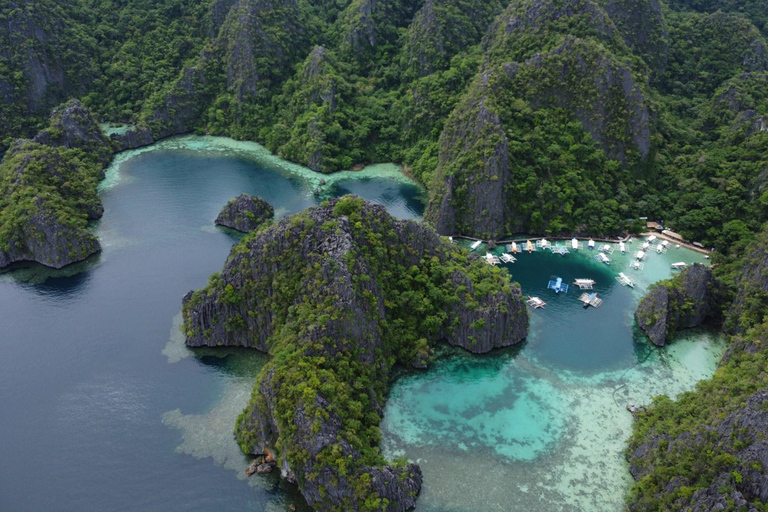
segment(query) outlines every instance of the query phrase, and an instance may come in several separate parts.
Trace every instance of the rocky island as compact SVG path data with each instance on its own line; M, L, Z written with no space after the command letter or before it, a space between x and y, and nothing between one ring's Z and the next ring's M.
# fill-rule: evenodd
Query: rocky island
M672 279L660 282L653 286L641 301L636 311L635 316L638 325L645 333L654 345L663 346L680 330L699 326L707 319L719 314L716 310L718 303L717 296L719 286L710 269L699 263L686 269L679 275Z
M92 115L78 100L74 100L53 111L48 128L40 132L31 140L18 140L10 148L0 164L0 268L20 261L34 261L50 267L59 268L84 259L102 249L99 242L87 228L87 223L102 216L103 208L97 193L97 185L104 175L104 169L112 156L112 147Z
M764 362L768 359L768 323L765 318L768 289L768 233L763 232L741 259L711 271L700 265L693 266L680 275L653 288L639 305L636 316L639 325L656 345L667 344L678 330L699 325L706 319L712 319L734 335L714 377L698 384L696 391L684 393L675 400L665 396L657 397L647 410L639 411L626 454L632 475L637 482L632 490L629 508L634 512L646 512L662 510L732 510L759 511L768 500L768 445L763 437L768 428L768 373Z
M256 229L266 222L272 219L274 215L274 208L266 201L258 197L242 194L236 198L231 199L218 215L214 224L231 228L243 232L248 232Z
M422 483L418 465L401 461L387 462L379 451L380 423L392 366L397 364L426 369L438 340L479 353L521 342L527 334L527 314L518 285L511 284L508 275L446 242L426 226L410 221L396 221L384 208L347 195L322 204L245 237L232 251L221 273L212 275L207 288L185 295L182 305L187 346L235 346L255 348L273 356L259 375L250 402L236 423L236 436L245 454L270 454L284 478L297 483L307 502L317 510L377 510L402 511L413 507Z

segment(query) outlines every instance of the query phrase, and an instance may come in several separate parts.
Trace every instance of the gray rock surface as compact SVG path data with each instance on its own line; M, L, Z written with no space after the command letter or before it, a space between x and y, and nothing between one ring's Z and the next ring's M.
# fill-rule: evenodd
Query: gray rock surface
M215 224L231 228L243 232L247 232L255 230L265 222L273 218L274 214L274 208L264 200L258 197L242 194L236 198L231 199L221 211L215 220Z
M234 248L219 278L221 286L184 297L185 326L188 346L244 346L270 352L273 335L285 336L285 325L291 325L304 357L332 360L351 357L372 369L385 386L390 372L381 355L387 352L383 322L396 320L389 308L376 268L392 257L399 268L418 268L426 260L442 260L458 249L444 242L431 229L411 221L394 220L382 206L363 203L360 215L386 237L386 251L371 261L362 256L372 249L367 238L355 231L350 220L333 212L338 200L332 199L324 206L309 209L302 223L288 217ZM400 512L413 507L422 483L421 469L413 463L402 467L361 465L348 474L322 463L321 455L332 449L352 461L361 460L362 454L347 440L342 419L335 413L336 407L320 392L316 393L310 407L302 402L294 408L290 424L296 429L288 435L281 430L281 419L277 417L278 404L291 393L287 378L268 365L258 381L253 404L245 413L237 427L239 434L253 440L253 454L273 452L282 477L297 484L309 504L319 510L360 510L352 480L362 474L369 474L371 494L390 501L388 510ZM455 286L465 286L477 304L471 305L464 301L450 305L446 321L430 335L432 342L442 339L476 353L519 343L527 333L527 313L517 286L483 295L476 291L470 277L458 269L446 277ZM271 297L279 293L290 293L282 299L293 308L331 307L332 317L322 323L297 325L290 310L284 314L249 292L228 298L236 290L257 290ZM289 449L275 450L290 435L293 453L307 454L299 468L289 460ZM368 392L370 410L381 416L384 405L372 387ZM412 366L426 367L429 354L413 353ZM285 286L286 273L304 276L295 284ZM314 410L326 411L319 418Z
M50 126L36 135L33 141L18 140L9 150L3 162L6 171L14 176L2 192L10 196L15 190L21 198L27 196L34 187L46 185L46 198L52 189L61 196L52 200L63 200L72 206L88 220L95 220L103 215L103 207L94 187L104 174L104 167L111 159L112 147L93 116L79 101L73 100L53 111ZM34 261L53 268L61 268L69 264L80 261L102 249L95 236L68 217L69 213L62 213L46 199L37 198L23 223L17 225L8 236L4 246L0 244L0 268L16 262ZM91 176L91 168L81 169L82 162L70 159L54 148L82 149L85 153L84 159L92 159L99 175ZM72 192L61 183L86 179L93 182L94 188L77 197L72 197Z
M695 264L670 281L661 283L650 290L640 302L635 313L636 322L654 345L663 346L680 330L701 325L710 316L714 314L717 306L714 290L717 286L710 270L703 265Z
M749 397L745 404L716 424L702 427L697 434L684 433L677 437L672 437L662 433L651 434L645 442L639 446L629 455L630 471L635 480L640 480L654 468L656 452L662 442L669 452L715 450L734 456L737 463L717 469L709 487L696 490L686 498L685 494L670 505L670 510L684 510L694 512L704 512L732 510L755 511L750 502L768 502L768 441L764 438L768 429L768 390L761 390ZM663 493L671 495L684 486L694 486L699 475L695 472L686 477L681 475L671 478ZM630 510L644 510L632 501Z

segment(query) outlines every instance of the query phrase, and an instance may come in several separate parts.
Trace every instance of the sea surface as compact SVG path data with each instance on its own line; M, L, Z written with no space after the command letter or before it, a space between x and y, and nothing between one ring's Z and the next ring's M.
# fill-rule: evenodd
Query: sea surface
M297 212L330 195L353 193L382 204L398 218L421 219L424 192L390 164L323 176L271 156L261 146L221 138L185 136L118 155L100 188L106 215L92 227L105 248L101 254L57 272L31 264L0 275L0 509L4 511L285 511L292 505L307 510L295 488L272 476L247 478L242 474L248 463L231 436L235 419L246 404L264 356L249 350L187 350L179 329L181 296L205 285L210 274L220 269L238 233L214 227L213 220L227 200L243 192L259 195L274 205L277 218ZM645 403L656 393L677 394L712 374L723 349L723 339L706 330L694 331L662 351L635 341L631 313L646 286L670 275L670 261L704 261L701 255L674 247L665 255L650 254L643 271L626 270L630 257L616 254L610 267L595 262L588 251L559 256L543 252L521 255L508 269L527 295L542 296L548 307L531 312L531 334L524 345L478 357L447 348L427 372L398 371L382 424L386 453L419 461L425 476L419 511L620 511L630 478L621 453L632 424L626 402ZM585 310L577 301L578 289L557 297L545 284L555 274L568 282L577 277L593 278L604 306ZM614 278L621 269L639 281L635 290L620 286Z

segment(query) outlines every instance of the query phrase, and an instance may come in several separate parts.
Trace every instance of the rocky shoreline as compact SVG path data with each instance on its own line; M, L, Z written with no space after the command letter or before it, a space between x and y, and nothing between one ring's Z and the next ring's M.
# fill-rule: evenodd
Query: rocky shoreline
M184 325L187 346L244 346L267 352L273 357L260 373L250 403L236 423L237 438L244 452L254 455L273 454L274 466L286 480L297 483L308 504L318 510L369 510L383 508L400 512L413 507L423 479L418 465L402 461L386 462L378 451L379 428L390 371L395 363L421 368L428 367L436 342L443 340L477 354L521 342L527 334L527 315L519 287L510 283L507 276L444 241L430 229L414 222L394 220L383 208L353 196L328 201L250 236L234 247L221 273L214 275L208 288L184 296ZM267 471L272 462L265 459L253 469Z

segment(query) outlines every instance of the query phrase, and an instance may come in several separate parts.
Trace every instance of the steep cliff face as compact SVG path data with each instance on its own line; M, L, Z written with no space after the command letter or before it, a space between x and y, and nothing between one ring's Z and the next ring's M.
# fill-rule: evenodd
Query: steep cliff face
M242 194L236 198L231 199L218 215L214 223L243 232L248 232L256 229L266 222L272 219L274 215L274 210L272 206L264 200L258 197Z
M349 196L309 210L243 240L232 252L221 274L213 276L207 288L184 297L185 328L188 346L246 346L269 352L273 356L260 375L250 403L237 423L237 435L244 452L258 454L272 452L284 477L296 482L310 505L319 510L404 510L412 508L421 485L421 472L414 464L387 464L378 451L378 425L383 410L389 372L395 362L425 368L435 342L442 339L477 353L520 342L526 335L527 316L519 288L510 284L508 278L446 243L427 228L409 221L395 221L383 208Z
M100 250L99 242L86 228L88 221L100 218L104 210L95 189L104 172L104 167L111 157L111 146L91 114L78 101L74 100L64 106L54 110L49 127L37 134L34 141L18 140L5 156L0 166L0 267L21 261L35 261L57 269L83 259Z
M736 295L726 315L725 324L726 331L732 334L742 333L750 326L762 321L768 309L768 231L759 234L749 253L746 257L743 265L737 273L735 281L736 289Z
M315 46L295 75L284 85L284 92L273 100L278 107L278 122L263 130L267 147L281 156L303 164L316 171L331 172L367 160L359 150L360 142L358 135L362 121L355 109L363 100L354 86L348 82L349 69L322 46ZM349 155L357 156L354 162Z
M765 40L755 26L741 16L720 12L710 14L686 13L675 13L668 17L670 47L669 47L667 73L659 79L662 88L680 95L689 95L693 92L710 95L727 80L746 72L756 72L765 71L768 57Z
M668 55L668 32L660 2L656 0L601 0L601 4L607 14L613 22L627 45L634 54L642 58L654 73L659 74L665 72Z
M651 154L653 119L644 84L631 67L606 50L604 46L591 40L566 37L559 46L544 54L536 54L524 62L506 62L484 72L447 122L441 138L439 163L432 187L427 217L441 233L470 233L495 237L526 230L535 231L546 225L553 233L564 228L571 233L585 231L609 233L620 225L615 210L601 214L596 211L603 208L592 199L624 187L629 175L607 160L612 159L626 167L637 165ZM552 156L562 152L562 144L578 139L585 150L579 160L555 162ZM495 106L494 130L486 121L478 122L471 112L479 97L484 97L482 104ZM562 195L561 190L575 187L583 190L575 195ZM606 178L612 181L612 186L602 191ZM516 20L506 20L516 27ZM585 131L592 141L585 140Z
M718 294L716 290L719 286L714 279L710 270L703 265L695 264L671 280L662 282L654 286L641 301L635 313L635 317L638 325L655 345L664 346L679 330L699 326L708 318L716 314Z
M446 234L474 233L479 236L497 237L508 231L513 232L520 229L522 225L510 226L507 222L506 187L510 177L510 161L507 138L493 104L486 94L483 86L479 86L478 94L465 100L449 119L441 137L441 147L438 169L430 193L430 201L426 217L435 227L439 233ZM471 173L462 173L468 168L472 169Z
M12 1L0 8L3 21L0 25L0 118L0 141L9 137L27 136L32 128L43 120L51 107L71 96L83 93L97 72L94 62L97 49L95 39L89 34L79 34L75 38L79 25L66 9L51 0L41 0L37 2L22 2Z
M717 510L757 510L753 504L768 502L768 442L763 438L768 426L768 390L763 389L746 398L742 405L722 419L693 431L688 431L675 436L658 431L650 435L628 455L632 476L639 481L656 471L660 463L668 458L695 459L705 452L712 461L697 471L692 471L669 478L662 492L646 499L631 502L630 510L639 512L653 510L660 503L666 503L665 509L672 510L712 511ZM675 473L681 473L682 468L677 465Z
M452 57L478 43L494 17L502 11L503 3L497 0L481 3L465 0L427 0L416 14L406 33L402 54L403 65L410 78L422 77L448 67Z
M195 63L182 70L177 79L146 102L140 121L149 127L152 137L156 139L197 130L211 131L243 138L256 139L253 112L269 101L269 95L275 93L292 71L296 61L306 54L308 43L306 14L295 1L282 2L269 0L237 0L233 2L218 2L212 8L212 24L220 26L215 38L208 41ZM226 15L222 18L222 12L228 8Z

